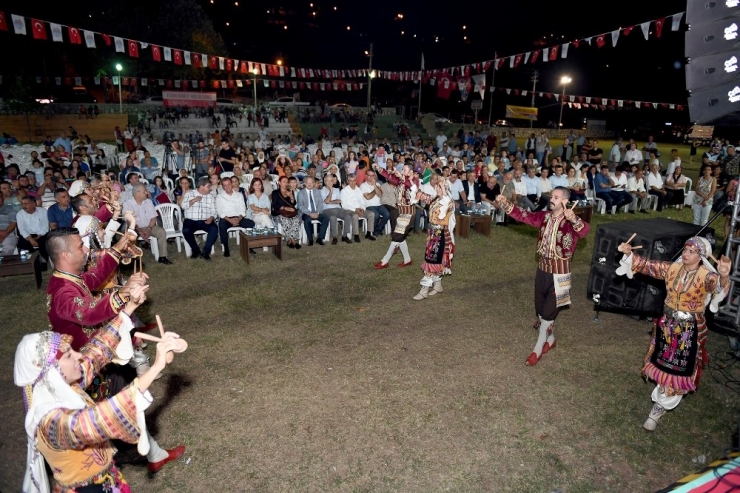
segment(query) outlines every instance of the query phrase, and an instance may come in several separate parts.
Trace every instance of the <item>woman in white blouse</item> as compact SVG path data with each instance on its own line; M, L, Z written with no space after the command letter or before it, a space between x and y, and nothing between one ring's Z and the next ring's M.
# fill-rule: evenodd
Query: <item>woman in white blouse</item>
M678 154L677 149L671 149L671 160L668 165L666 172L666 176L669 176L673 174L676 167L681 167L681 160Z
M259 178L254 178L251 183L249 189L247 218L254 220L256 227L262 227L273 228L274 226L271 216L271 205L269 196L264 193L263 181Z

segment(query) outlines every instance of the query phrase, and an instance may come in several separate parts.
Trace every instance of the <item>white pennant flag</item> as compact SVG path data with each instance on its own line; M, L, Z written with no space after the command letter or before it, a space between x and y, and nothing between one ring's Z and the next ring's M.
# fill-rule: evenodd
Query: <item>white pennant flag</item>
M591 43L592 37L587 37L589 38L584 38L583 41L587 42L589 45L590 47Z
M267 73L266 64L260 64L260 68L262 76L263 75L267 75Z
M561 45L561 58L565 59L566 57L567 59L568 50L570 43L563 43L565 44Z
M585 99L586 103L591 103L591 99L593 98L590 97L586 97Z
M219 66L220 70L224 70L225 68L225 58L223 57L219 57Z
M560 100L560 94L555 93L554 96L557 102L558 101Z
M61 25L57 24L49 23L50 28L52 35L52 40L55 42L63 42L63 39Z
M124 53L125 51L124 43L123 39L118 37L114 37L114 41L115 49L116 52Z
M640 25L642 32L646 40L648 40L650 24L650 21L649 21L641 24Z
M26 31L25 18L22 16L11 14L13 24L14 28L15 34L26 35L27 33Z
M42 82L42 77L36 77L36 83L39 84Z
M542 61L544 62L548 62L549 58L549 48L543 48L542 53L543 51Z
M618 39L620 34L620 30L618 29L611 32L611 37L613 46L616 47Z
M146 87L148 86L148 79L146 78L142 78L141 81L141 86Z
M526 65L527 64L531 54L531 52L526 52L524 60L524 64Z
M181 88L181 81L179 80L175 80L175 87L177 88Z
M641 101L635 101L635 105L638 109L640 107L641 103Z
M194 90L195 89L198 87L198 81L196 80L191 80L191 86Z
M75 77L75 85L77 86L81 86L82 84L82 78L80 77Z
M618 100L617 103L618 103L618 107L623 107L623 105L624 101L622 100Z
M56 85L61 85L61 77L55 77L55 81ZM118 83L116 82L118 81L114 82L114 84Z
M308 69L309 77L309 78L313 78L314 77L314 73L313 69Z
M209 65L209 58L207 54L203 53L201 55L201 63L202 67L207 68Z
M265 88L269 88L269 80L265 79L263 81L263 85Z
M347 84L346 87L347 91L351 91L353 90L352 88L352 84Z
M683 16L683 12L682 12L675 14L672 17L671 31L677 31L681 28L680 27L681 20Z
M164 79L158 79L158 82L159 86L164 86L165 84Z
M474 90L480 94L482 100L485 98L485 74L480 74L478 75L473 75L472 78L474 85Z
M96 85L100 85L101 78L99 77L94 77L94 84Z
M285 75L284 67L283 66L279 66L279 73L280 77L284 77Z
M171 48L167 47L163 47L164 59L166 61L172 62L172 55Z
M237 79L236 81L236 85L238 88L242 88L243 87L243 83L241 79Z
M294 67L292 67L290 68L291 72L291 77L295 78L296 76L296 72Z
M675 104L669 104L669 109L673 109L671 110L675 109Z
M569 100L572 102L576 101L575 100L575 96L571 96L573 95L569 96Z
M85 41L87 48L96 48L95 40L94 37L94 33L90 31L83 30L83 33Z
M279 86L280 88L284 88L285 84L284 81L279 81Z
M511 93L511 89L509 88L507 88L506 91L507 95Z
M523 90L521 93L522 96L527 96L528 92L529 91Z
M656 109L657 109L657 103L652 103L653 108Z
M191 53L188 51L184 51L184 56L185 64L187 65L191 65Z
M571 102L567 103L570 109L571 108L573 107L573 103L569 103Z
M119 83L119 76L113 76L112 79L112 84L114 85L118 85ZM62 79L58 78L56 78L60 81ZM59 85L60 83L61 82L56 83Z

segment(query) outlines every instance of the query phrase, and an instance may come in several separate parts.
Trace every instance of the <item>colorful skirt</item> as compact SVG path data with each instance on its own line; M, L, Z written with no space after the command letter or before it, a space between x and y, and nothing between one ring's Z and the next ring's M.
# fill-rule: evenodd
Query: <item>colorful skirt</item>
M119 470L112 464L108 469L92 478L83 485L75 486L64 486L54 483L53 493L131 493L130 487Z
M644 360L643 375L663 387L667 396L682 395L695 391L698 385L702 368L708 361L707 354L704 347L707 333L707 328L703 314L695 314L690 320L680 320L672 316L664 315L655 324L650 345Z
M428 233L428 237L425 254L425 260L421 267L423 272L427 275L443 275L446 269L451 269L451 259L454 252L454 245L448 228L431 228Z

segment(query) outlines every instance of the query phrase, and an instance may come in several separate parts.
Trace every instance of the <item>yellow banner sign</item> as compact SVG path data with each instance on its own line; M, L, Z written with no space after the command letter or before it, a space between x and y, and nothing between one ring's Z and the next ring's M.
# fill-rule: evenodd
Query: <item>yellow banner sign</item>
M537 120L538 116L538 108L534 107L524 107L518 106L506 105L506 118L511 119Z

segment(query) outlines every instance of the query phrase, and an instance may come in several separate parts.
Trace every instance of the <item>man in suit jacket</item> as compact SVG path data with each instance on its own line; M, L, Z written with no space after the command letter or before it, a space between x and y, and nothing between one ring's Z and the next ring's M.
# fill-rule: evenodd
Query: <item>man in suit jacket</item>
M479 185L475 178L476 178L474 170L467 171L466 178L463 182L463 188L468 202L467 207L470 209L474 208L475 205L481 203L481 199Z
M300 212L308 240L308 246L314 245L312 220L318 220L320 223L319 234L316 242L320 245L324 245L323 237L325 237L329 223L329 217L323 214L324 203L320 191L315 188L315 179L310 176L306 176L304 180L304 188L299 191L297 195L297 208Z

